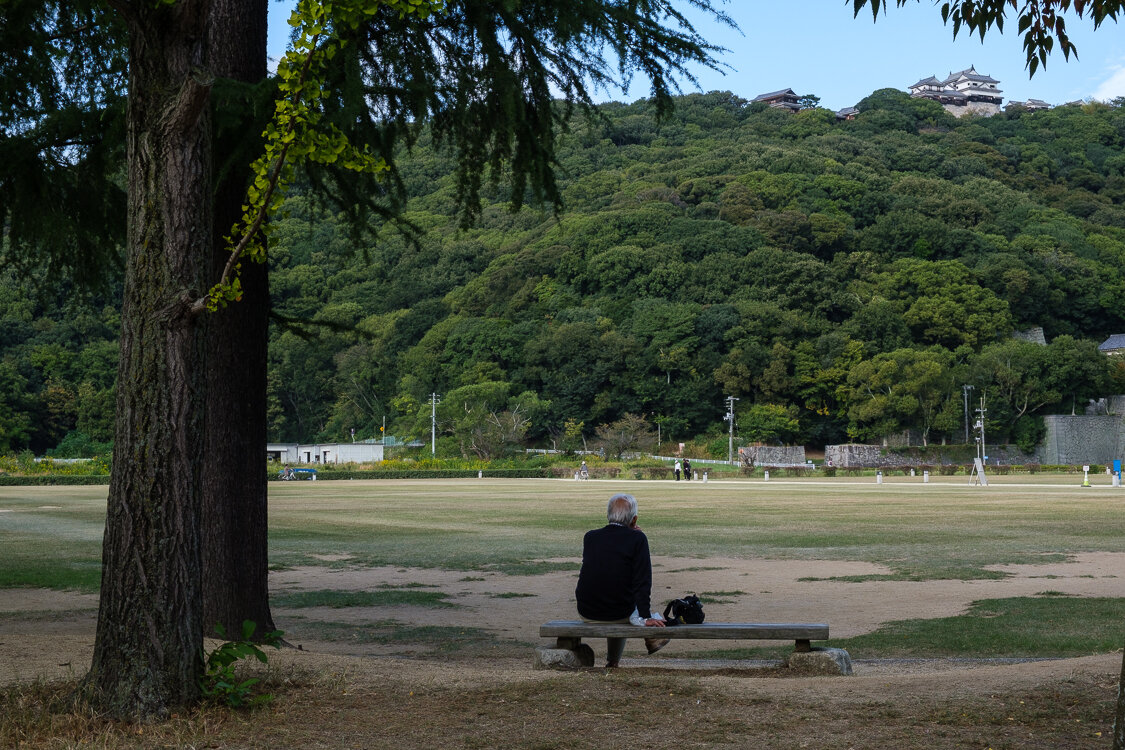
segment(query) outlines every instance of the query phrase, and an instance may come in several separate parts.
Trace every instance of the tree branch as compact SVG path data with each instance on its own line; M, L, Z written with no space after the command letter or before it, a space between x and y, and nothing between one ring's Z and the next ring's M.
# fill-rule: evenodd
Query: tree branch
M251 226L244 234L228 259L218 283L222 285L228 282L240 258L253 238L261 228L269 212L270 200L278 186L290 145L292 140L285 142L275 163L270 172L269 183L260 207ZM313 35L309 54L305 61L298 84L294 104L298 103L303 95L303 85L306 81L319 35ZM200 314L206 310L208 295L196 300L192 307L192 314ZM292 134L297 125L298 118L290 118L286 131L286 135Z

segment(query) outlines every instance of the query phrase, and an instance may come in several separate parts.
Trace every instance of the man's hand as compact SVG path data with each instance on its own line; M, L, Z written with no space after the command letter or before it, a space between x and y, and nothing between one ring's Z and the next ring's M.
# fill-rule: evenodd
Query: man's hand
M666 625L665 621L661 618L649 618L645 620L645 627L665 627Z

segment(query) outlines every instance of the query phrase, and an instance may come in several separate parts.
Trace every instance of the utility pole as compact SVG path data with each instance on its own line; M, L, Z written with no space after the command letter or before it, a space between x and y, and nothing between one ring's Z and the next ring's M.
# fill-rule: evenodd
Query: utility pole
M968 407L969 399L969 392L974 390L974 386L966 384L962 386L963 393L964 415L965 442L967 445L969 438L969 411Z
M723 418L729 423L728 454L728 463L733 463L733 429L735 421L734 418L734 403L741 399L731 396L726 397L727 405L727 411Z
M436 456L436 405L441 401L436 393L431 393L431 452L432 456Z
M985 398L982 394L980 398L980 407L975 410L978 415L978 420L974 426L979 428L979 452L982 462L987 459L987 454L985 440L985 429L984 422L986 410L985 405Z

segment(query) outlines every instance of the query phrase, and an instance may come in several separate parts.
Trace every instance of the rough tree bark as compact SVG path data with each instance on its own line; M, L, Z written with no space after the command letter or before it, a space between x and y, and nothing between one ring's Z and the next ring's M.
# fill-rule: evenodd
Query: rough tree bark
M103 572L94 656L85 685L93 703L112 716L140 719L159 717L198 698L202 660L199 458L202 439L200 332L188 309L202 293L211 244L209 120L207 110L210 82L205 70L201 35L208 9L208 0L185 0L175 4L139 3L120 6L129 27L130 59L127 131L129 197L126 269L117 389L114 466L109 493L103 549Z
M269 294L267 269L264 265L246 261L241 270L243 300L207 317L207 403L206 434L203 444L205 472L203 479L203 624L208 636L219 623L227 633L240 633L243 619L256 622L258 635L274 629L268 598L267 519L267 484L265 471L267 367ZM267 0L213 0L208 40L208 56L214 75L248 83L258 83L266 77ZM211 261L211 279L218 280L230 253L225 239L240 216L246 192L248 168L260 146L252 112L246 106L243 142L248 136L256 148L247 150L232 142L216 142L216 163L227 165L214 192L214 249Z

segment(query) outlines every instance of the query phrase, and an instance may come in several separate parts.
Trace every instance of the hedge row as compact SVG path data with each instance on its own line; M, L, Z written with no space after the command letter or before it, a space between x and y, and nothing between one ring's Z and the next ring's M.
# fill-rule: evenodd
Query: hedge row
M447 470L318 470L317 479L321 481L330 480L378 479L433 479L456 478L477 478L480 470L466 469L449 469ZM550 478L551 474L548 469L540 468L536 469L482 469L484 478ZM269 477L271 481L281 481L275 473Z
M26 475L22 476L0 475L0 486L30 486L53 485L109 485L111 478L107 475L67 475L45 474L43 475Z

